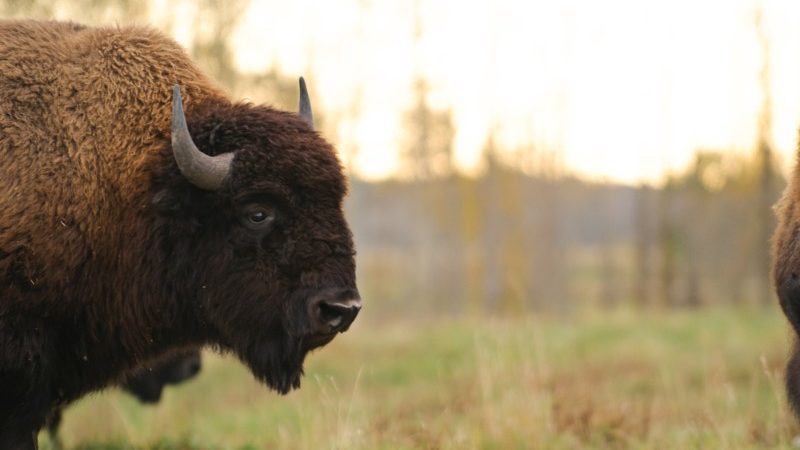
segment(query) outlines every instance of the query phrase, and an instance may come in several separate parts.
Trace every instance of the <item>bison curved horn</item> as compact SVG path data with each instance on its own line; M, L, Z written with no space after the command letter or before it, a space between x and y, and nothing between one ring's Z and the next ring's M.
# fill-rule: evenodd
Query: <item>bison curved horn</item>
M309 97L304 78L300 76L299 81L300 92L299 101L299 114L308 124L314 130L313 115Z
M188 181L199 188L212 191L220 188L230 171L233 153L226 153L216 156L210 156L200 151L193 142L187 126L183 108L179 85L175 85L173 89L172 110L171 138L173 154L179 169L183 175Z

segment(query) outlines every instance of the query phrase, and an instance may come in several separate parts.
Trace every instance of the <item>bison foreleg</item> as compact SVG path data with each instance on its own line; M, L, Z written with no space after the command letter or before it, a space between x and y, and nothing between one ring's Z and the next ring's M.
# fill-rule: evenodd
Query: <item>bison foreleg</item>
M37 439L37 434L35 431L13 430L5 430L0 433L0 448L4 449L35 450L38 448Z

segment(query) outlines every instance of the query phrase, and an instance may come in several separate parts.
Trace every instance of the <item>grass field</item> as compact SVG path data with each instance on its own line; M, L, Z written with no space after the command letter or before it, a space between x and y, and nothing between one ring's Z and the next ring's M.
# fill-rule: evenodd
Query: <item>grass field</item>
M309 357L302 389L282 398L254 382L244 367L231 358L207 354L203 371L196 380L167 390L161 405L145 408L124 393L110 392L84 399L66 411L62 435L66 448L91 449L155 448L160 449L392 449L409 448L564 449L603 448L701 449L790 448L793 437L800 431L789 414L783 395L782 369L790 343L786 322L776 311L705 311L593 314L567 320L532 316L522 319L432 321L421 323L378 323L364 316L353 330ZM45 435L39 439L45 449L51 448Z

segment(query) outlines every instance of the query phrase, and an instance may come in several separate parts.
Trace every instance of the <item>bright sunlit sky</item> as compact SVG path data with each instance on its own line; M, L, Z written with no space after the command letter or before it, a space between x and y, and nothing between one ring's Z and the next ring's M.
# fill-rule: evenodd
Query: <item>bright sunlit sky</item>
M391 175L398 168L397 150L402 138L403 112L411 106L414 75L425 75L432 88L429 99L433 108L451 108L456 128L455 151L457 166L468 171L475 170L490 130L495 130L497 143L510 148L530 145L548 152L560 149L564 166L570 171L594 178L631 182L658 180L666 168L684 168L697 148L750 152L756 139L757 116L763 101L759 78L763 57L755 24L756 11L763 10L763 28L769 40L773 107L772 139L785 167L791 163L800 119L800 1L696 0L515 1L511 0L359 0L317 1L253 0L235 35L236 63L245 71L260 72L274 65L287 75L306 75L315 85L314 107L338 119L338 135L331 137L343 148L358 147L353 165L362 174L376 179ZM418 39L414 39L417 22L421 30Z

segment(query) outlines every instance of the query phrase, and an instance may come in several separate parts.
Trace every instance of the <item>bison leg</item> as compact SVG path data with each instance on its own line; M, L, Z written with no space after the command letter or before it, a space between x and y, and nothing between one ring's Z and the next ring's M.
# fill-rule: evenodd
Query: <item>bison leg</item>
M34 431L10 430L3 430L0 434L0 448L5 449L34 450L38 449L37 437L37 433Z

